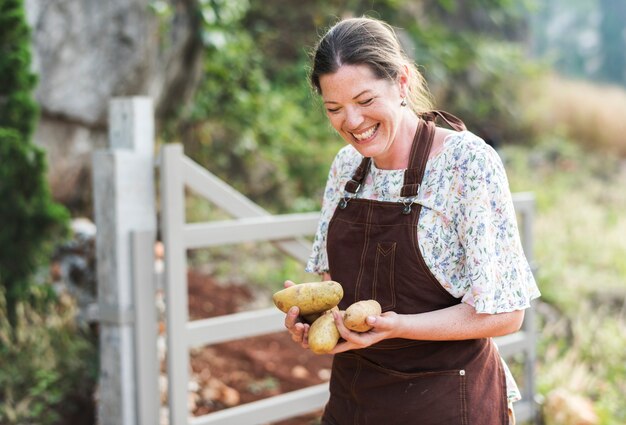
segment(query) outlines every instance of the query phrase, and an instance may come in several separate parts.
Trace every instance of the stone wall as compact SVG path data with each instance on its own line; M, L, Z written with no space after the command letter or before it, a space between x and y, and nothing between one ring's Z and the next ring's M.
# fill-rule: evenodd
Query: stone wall
M158 118L164 117L189 99L198 80L201 70L201 47L196 13L197 0L25 0L28 19L32 28L33 48L33 67L40 80L35 95L41 109L41 117L34 141L44 147L48 153L49 179L54 198L77 212L91 214L91 154L93 150L105 147L107 143L108 99L119 96L147 95L154 99ZM164 17L158 17L152 6L168 2L173 13Z

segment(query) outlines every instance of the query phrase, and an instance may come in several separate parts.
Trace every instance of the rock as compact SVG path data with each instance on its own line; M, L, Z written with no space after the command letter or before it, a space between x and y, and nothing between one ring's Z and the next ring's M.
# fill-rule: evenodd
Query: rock
M291 371L291 375L295 378L299 379L303 379L308 378L309 374L308 370L304 367L300 365L298 365L293 367Z
M209 405L221 404L225 406L230 407L240 404L241 398L239 391L227 385L218 379L210 378L197 390L197 393L204 404Z
M240 393L235 389L226 385L224 385L221 390L220 399L226 406L231 407L240 404Z
M220 395L219 389L218 389L213 386L208 386L203 388L202 387L201 393L200 393L203 400L209 404L213 404L213 401L219 399Z
M581 395L571 393L564 389L556 389L548 394L543 408L543 412L546 425L599 425L599 419L594 409L593 403L587 398Z
M74 218L70 223L70 228L72 232L71 238L56 246L52 259L51 274L55 287L59 293L67 292L75 298L80 311L79 320L86 320L91 317L87 310L92 305L96 303L97 295L95 242L96 226L92 221L86 218Z
M162 405L166 405L168 402L168 378L166 374L162 373L160 373L158 381L160 398L160 401Z
M197 13L197 0L160 0L172 13L158 16L145 0L112 0L102 1L80 0L25 0L27 18L32 29L33 51L33 68L39 77L35 96L41 108L41 119L34 137L35 142L47 149L50 185L55 198L69 206L90 206L91 152L107 146L107 120L109 100L113 97L142 95L154 98L157 117L162 117L184 104L191 96L201 73L202 46L198 35L200 22Z
M154 247L154 254L156 259L162 260L164 257L164 244L160 241L156 241Z
M92 240L96 237L96 226L90 219L83 217L78 217L71 220L71 229L73 234L76 239L87 241Z
M192 412L196 410L200 401L201 401L200 396L196 393L192 392L188 392L188 402L187 407L190 412Z
M325 369L320 369L317 374L319 379L326 381L330 380L331 374L331 370L329 369L323 368Z
M199 381L198 383L199 377L195 374L194 374L189 378L188 385L188 391L193 392L197 392L199 391L201 387Z

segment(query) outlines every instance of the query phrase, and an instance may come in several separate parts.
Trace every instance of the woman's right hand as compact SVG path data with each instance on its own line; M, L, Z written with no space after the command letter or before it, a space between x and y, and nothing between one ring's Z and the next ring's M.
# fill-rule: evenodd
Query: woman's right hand
M303 322L301 317L299 315L299 310L297 306L293 306L287 313L285 320L285 326L291 335L293 341L297 342L304 348L309 348L308 341L308 333L310 326L309 324ZM288 280L284 282L285 289L296 284L289 280Z

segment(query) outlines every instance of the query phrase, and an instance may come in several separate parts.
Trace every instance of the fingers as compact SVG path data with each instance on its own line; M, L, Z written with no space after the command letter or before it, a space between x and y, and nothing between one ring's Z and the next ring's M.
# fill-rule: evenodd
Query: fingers
M309 348L308 341L308 335L310 327L311 326L303 322L303 334L300 343L303 348Z
M294 326L299 320L299 308L296 306L292 306L287 313L285 320L285 327L289 330L294 327Z
M347 328L346 327L343 321L343 318L341 313L337 310L336 310L332 312L335 324L340 334L344 339L348 340L347 336L348 336L353 332Z
M287 288L291 286L295 285L295 282L294 282L290 280L286 280L284 283L284 287Z
M398 325L398 319L399 317L397 313L389 311L381 314L380 316L369 316L367 319L367 323L372 326L376 331L381 332L389 332L395 330Z
M340 334L344 341L339 343L332 352L336 354L348 350L357 348L364 348L372 345L382 340L395 337L395 329L397 325L397 314L393 312L388 312L378 316L368 316L367 322L374 327L370 331L364 332L355 332L348 329L343 323L343 319L339 313L334 313L335 324Z
M302 343L305 342L305 337L308 337L308 325L305 324L301 322L297 322L290 330L290 333L293 341L298 343Z
M299 311L298 307L293 306L288 312L285 319L285 326L289 332L294 342L301 344L304 348L308 348L308 335L309 325L305 323L302 323L299 317Z
M353 348L362 348L371 344L364 338L365 334L352 331L345 326L342 315L339 311L333 311L333 315L335 324L341 336L344 340L351 344L343 344L339 348L343 350Z

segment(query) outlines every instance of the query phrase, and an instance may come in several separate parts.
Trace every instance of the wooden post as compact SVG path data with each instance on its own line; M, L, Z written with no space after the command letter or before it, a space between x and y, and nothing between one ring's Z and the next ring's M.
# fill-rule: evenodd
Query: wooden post
M141 423L155 424L158 411L158 388L154 382L150 389L137 380L144 374L136 361L138 333L136 312L144 315L151 302L154 309L154 299L136 299L138 293L155 293L151 290L138 292L134 285L154 285L154 281L134 282L134 277L147 275L133 268L140 263L151 268L150 259L133 260L133 246L138 247L135 232L145 232L142 238L144 249L150 249L149 258L152 258L153 243L146 242L145 231L156 235L156 220L154 174L154 115L152 101L148 98L135 97L114 99L110 102L109 119L109 149L95 152L93 156L94 212L97 229L96 243L97 247L98 315L100 327L100 371L98 413L98 425L135 425ZM139 391L154 391L157 411L152 418L146 418L146 397L139 396ZM153 354L157 357L155 324L153 337L142 341L154 341ZM153 370L153 378L156 383L158 370ZM147 302L138 309L136 303L142 301ZM151 364L156 364L152 359L143 359Z

